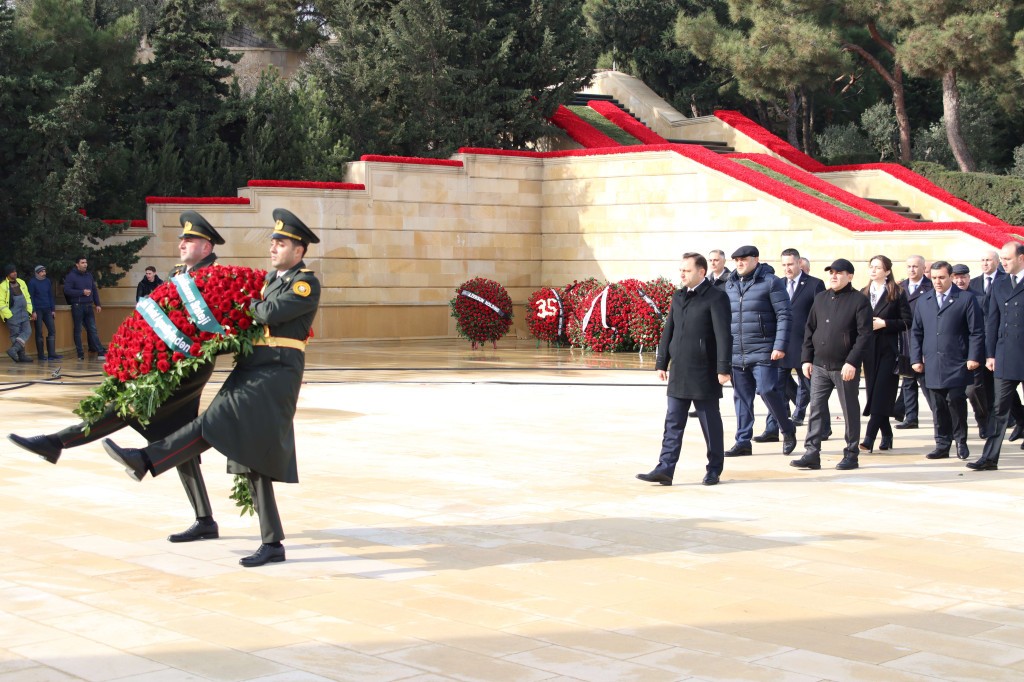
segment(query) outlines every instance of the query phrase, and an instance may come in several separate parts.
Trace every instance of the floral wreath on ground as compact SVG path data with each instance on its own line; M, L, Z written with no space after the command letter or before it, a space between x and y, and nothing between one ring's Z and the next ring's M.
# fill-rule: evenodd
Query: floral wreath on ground
M113 335L104 366L106 377L90 396L81 401L75 411L89 427L99 421L109 409L144 426L148 424L159 406L177 390L185 379L206 363L214 362L217 355L230 353L238 357L252 354L253 346L264 334L263 326L254 324L249 309L251 302L260 298L266 272L242 267L216 265L174 278L160 285L146 298L140 300L134 313L123 321ZM237 478L231 496L244 513L253 511L247 485L239 485Z
M658 278L645 282L635 279L627 279L612 283L601 282L594 277L559 288L545 288L535 291L528 300L527 323L534 336L540 340L552 343L563 343L597 352L609 352L657 348L675 287L668 279ZM556 336L559 310L564 314L565 324L564 336Z
M511 298L503 286L493 280L477 277L465 282L456 289L456 294L450 301L451 316L456 319L456 328L459 335L470 341L473 349L489 340L496 348L496 341L507 334L512 325L513 311Z

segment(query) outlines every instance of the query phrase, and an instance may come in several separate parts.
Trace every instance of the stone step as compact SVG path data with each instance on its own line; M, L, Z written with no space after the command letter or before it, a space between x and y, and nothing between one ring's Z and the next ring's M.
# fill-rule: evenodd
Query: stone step
M668 139L668 142L674 144L685 144L702 146L711 151L721 154L726 154L735 152L735 148L724 142L716 141L681 139Z
M921 213L911 211L910 207L904 206L897 200L877 198L866 197L866 200L876 204L888 210L910 219L916 222L933 222L930 220L924 219Z

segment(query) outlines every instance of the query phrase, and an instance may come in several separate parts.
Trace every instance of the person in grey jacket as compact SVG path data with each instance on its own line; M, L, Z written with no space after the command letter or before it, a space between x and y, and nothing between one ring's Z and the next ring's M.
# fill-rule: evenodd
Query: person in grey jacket
M736 443L725 453L726 457L751 455L754 420L753 406L755 395L760 396L779 425L783 436L783 454L790 454L796 447L795 426L788 415L785 395L780 382L779 362L784 356L790 332L791 312L789 299L783 282L768 265L759 262L759 251L754 245L739 247L732 255L735 267L725 287L731 305L732 357L732 380L737 421Z
M808 317L802 352L802 371L811 381L811 396L804 456L790 462L792 467L820 470L820 453L822 436L829 427L827 404L833 389L837 390L846 428L843 458L836 468L842 470L857 469L860 433L859 382L861 365L872 331L871 307L868 298L851 286L855 268L847 259L836 259L826 270L830 272L829 288L816 296Z

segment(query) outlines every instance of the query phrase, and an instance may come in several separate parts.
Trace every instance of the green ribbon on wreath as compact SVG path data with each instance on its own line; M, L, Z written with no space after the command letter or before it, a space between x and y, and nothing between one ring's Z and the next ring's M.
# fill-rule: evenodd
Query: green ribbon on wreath
M216 334L224 334L224 327L219 323L207 304L192 278L186 274L182 273L172 278L174 284L189 316L198 328L203 331Z
M187 357L191 357L190 349L193 342L189 337L179 330L164 312L156 301L148 297L140 300L136 305L136 309L157 335L172 351L180 352Z

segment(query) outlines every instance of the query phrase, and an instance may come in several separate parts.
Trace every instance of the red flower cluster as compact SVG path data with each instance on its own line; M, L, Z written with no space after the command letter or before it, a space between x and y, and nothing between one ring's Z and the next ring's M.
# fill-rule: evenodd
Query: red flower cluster
M307 181L269 180L253 179L248 181L247 186L261 188L304 188L338 190L365 190L365 185L361 183L329 182Z
M528 301L527 323L536 338L550 342L566 343L599 352L651 348L658 344L675 287L663 277L646 283L632 278L609 284L591 278L583 281L576 281L560 289L544 288L534 292ZM557 334L558 300L552 291L558 291L565 317L565 332L560 338Z
M176 197L154 196L146 196L146 204L196 204L219 205L250 205L250 199L243 197Z
M470 341L474 350L479 344L489 341L493 342L507 334L511 327L513 314L512 301L504 287L495 281L480 277L476 277L460 285L456 290L456 294L450 301L451 316L456 319L456 328L459 334Z
M400 156L378 155L367 154L360 157L360 161L373 162L382 162L421 165L432 165L458 167L463 167L463 162L458 160L421 157Z
M639 141L644 144L667 144L668 140L658 134L611 102L604 100L592 100L588 102L588 106L596 111Z
M569 109L560 105L550 119L551 123L563 129L576 142L587 148L617 147L621 146L618 142L601 132Z
M253 326L248 310L251 300L258 299L265 275L265 271L233 266L216 266L198 270L191 275L213 314L225 329L225 335L232 336ZM123 383L148 374L154 370L165 373L186 357L180 352L172 353L137 311L122 322L114 334L108 349L104 370L108 375ZM189 317L175 285L168 280L151 293L150 298L157 301L162 309L179 330L193 341L189 353L195 357L203 356L203 344L219 335L199 330Z

